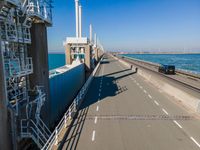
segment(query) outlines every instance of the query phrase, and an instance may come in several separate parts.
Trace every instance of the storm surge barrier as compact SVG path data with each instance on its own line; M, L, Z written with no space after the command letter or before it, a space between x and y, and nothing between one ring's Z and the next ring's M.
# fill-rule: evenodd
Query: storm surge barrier
M63 131L64 127L66 129L71 123L73 119L73 116L77 113L80 106L86 94L93 79L95 75L99 68L101 60L104 58L102 56L102 58L97 65L85 83L70 106L69 106L68 110L64 113L64 115L60 121L51 135L43 147L42 150L46 150L51 149L54 147L52 146L57 146L59 142L59 134Z

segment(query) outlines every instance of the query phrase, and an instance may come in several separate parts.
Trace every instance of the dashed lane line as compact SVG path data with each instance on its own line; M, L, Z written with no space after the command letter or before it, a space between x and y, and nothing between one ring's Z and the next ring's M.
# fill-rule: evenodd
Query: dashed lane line
M151 100L152 98L152 97L149 93L148 96Z
M94 122L96 125L98 117L96 115L95 118Z
M99 106L97 106L96 109L96 111L99 111Z
M175 120L172 121L178 126L178 127L182 129L182 126Z
M95 135L96 131L94 130L93 129L92 136L92 141L96 140L95 139Z
M159 104L155 99L154 102L158 107L159 105Z
M167 111L163 108L162 107L162 111L166 114L169 115Z
M200 144L192 137L189 138L200 148Z

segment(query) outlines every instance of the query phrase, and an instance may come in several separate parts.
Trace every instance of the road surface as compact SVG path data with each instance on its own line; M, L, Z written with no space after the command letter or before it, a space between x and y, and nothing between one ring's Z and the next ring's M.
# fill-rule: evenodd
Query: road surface
M156 88L148 83L133 70L125 66L118 61L109 56L105 56L105 58L100 66L100 68L93 81L86 96L79 112L68 135L63 139L60 149L94 150L195 150L200 149L200 121L195 117L193 113L189 112L184 108L176 104L171 97L159 92Z

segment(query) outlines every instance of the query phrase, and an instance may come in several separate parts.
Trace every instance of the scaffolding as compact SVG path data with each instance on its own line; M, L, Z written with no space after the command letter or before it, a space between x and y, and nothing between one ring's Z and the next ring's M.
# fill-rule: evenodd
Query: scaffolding
M51 0L4 0L0 2L0 30L1 48L3 56L4 64L4 72L6 87L7 102L7 106L14 117L11 126L14 128L13 139L18 139L31 138L37 144L39 148L43 146L46 142L50 135L50 131L41 119L40 117L40 113L45 100L46 100L46 96L41 86L37 86L33 89L30 89L29 82L29 77L33 72L33 62L32 58L28 56L28 47L31 43L31 34L30 30L32 23L43 22L48 25L52 24Z

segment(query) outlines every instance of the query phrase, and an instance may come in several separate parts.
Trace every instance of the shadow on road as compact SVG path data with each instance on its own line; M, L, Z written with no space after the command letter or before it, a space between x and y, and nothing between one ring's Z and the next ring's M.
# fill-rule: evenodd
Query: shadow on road
M91 84L87 94L82 104L76 117L70 127L69 132L65 134L65 137L63 141L60 145L59 149L74 150L76 149L85 121L88 111L89 107L93 104L100 100L100 101L105 100L106 97L110 97L115 96L124 92L128 90L126 86L121 86L118 84L118 80L119 80L126 77L136 73L137 72L134 72L130 69L124 69L126 70L115 71L117 72L112 72L103 76L95 76ZM102 85L102 91L100 96L99 97L99 92L101 80L103 80ZM101 63L104 65L108 65L110 62L107 60L105 60L105 63ZM100 69L99 69L97 73L98 75L100 70ZM102 67L102 65L101 64L100 68Z

